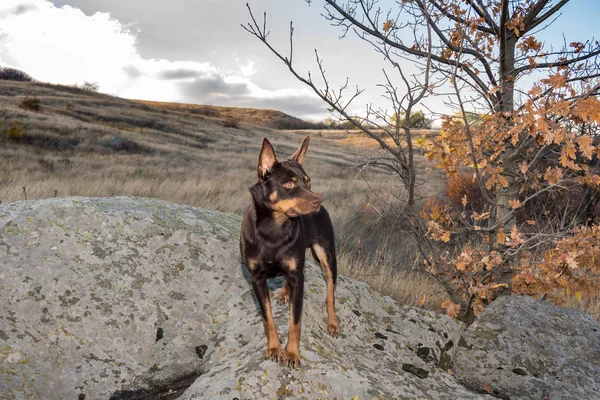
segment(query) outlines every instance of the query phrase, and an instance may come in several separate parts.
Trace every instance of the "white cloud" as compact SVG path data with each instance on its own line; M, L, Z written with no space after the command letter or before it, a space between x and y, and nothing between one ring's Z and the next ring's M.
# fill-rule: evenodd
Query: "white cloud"
M245 77L249 77L256 74L257 72L255 65L253 61L249 61L245 64L240 65L240 69L241 75Z
M319 104L308 90L283 89L275 90L265 90L252 81L251 77L258 73L252 60L237 60L230 70L219 69L209 62L183 61L174 61L162 59L143 59L136 48L136 32L107 13L98 12L88 16L79 9L66 5L59 8L46 0L0 0L0 64L15 67L23 70L38 80L69 85L88 81L98 83L101 91L123 97L165 101L219 103L224 105L253 106L253 100L258 100L257 104L270 104L279 99L282 109L286 109L285 101L289 100L288 112L294 112L294 105L302 104L302 111L306 110L310 101ZM186 85L193 87L187 90Z
M3 0L0 10L0 31L3 35L2 44L2 62L23 69L38 80L67 84L88 81L97 81L105 91L111 92L118 91L121 86L126 84L127 79L122 67L127 64L136 62L135 37L125 27L105 13L97 13L89 17L79 10L68 6L58 8L44 0L33 0L26 3L10 0ZM20 13L10 12L25 4L33 6Z

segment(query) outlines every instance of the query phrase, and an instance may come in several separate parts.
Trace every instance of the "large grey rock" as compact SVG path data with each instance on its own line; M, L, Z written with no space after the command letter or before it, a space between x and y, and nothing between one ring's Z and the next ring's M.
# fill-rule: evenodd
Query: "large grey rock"
M75 399L82 393L87 400L108 398L118 391L150 388L196 372L202 362L195 349L209 344L220 324L242 312L236 305L248 288L241 276L235 244L239 217L148 199L115 198L111 199L68 198L0 204L0 398Z
M0 204L0 398L75 399L84 394L86 399L125 398L129 393L163 385L183 377L200 375L181 397L185 399L224 398L326 398L465 399L490 398L466 389L447 371L463 328L461 323L439 314L402 306L362 283L341 277L337 290L338 314L341 320L341 338L333 339L326 333L325 286L319 267L313 263L307 264L301 347L302 365L297 371L264 359L265 339L259 313L238 256L239 217L150 199L115 198L105 199L68 198ZM282 342L286 343L288 310L278 304L273 308Z
M454 360L453 370L458 378L466 385L475 390L489 390L500 398L541 400L574 399L600 399L600 324L589 315L573 309L562 308L525 296L502 297L491 304L464 333Z

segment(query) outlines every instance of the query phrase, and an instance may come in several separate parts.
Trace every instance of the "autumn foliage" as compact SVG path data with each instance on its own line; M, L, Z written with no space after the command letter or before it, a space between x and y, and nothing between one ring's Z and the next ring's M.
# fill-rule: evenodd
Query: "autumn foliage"
M450 234L479 233L455 256L444 260L450 267L446 272L451 275L462 295L470 299L475 314L511 283L498 278L508 262L514 269L511 292L535 295L546 294L558 302L564 302L564 296L597 296L599 286L600 228L584 226L594 216L584 213L586 192L599 190L600 178L596 165L600 154L599 141L594 133L600 121L600 102L597 97L581 96L592 91L591 85L578 83L576 87L568 81L567 71L559 71L542 80L527 92L530 97L521 108L510 114L496 113L489 115L484 124L472 126L468 136L463 124L450 117L444 118L441 134L433 139L427 155L449 174L449 195L454 203L461 201L465 206L473 202L477 204L470 220L464 219L460 231L453 230L457 225L439 224L452 216L450 211L429 213L428 234L432 240L448 242ZM465 184L464 173L458 173L466 167L479 170L484 191L494 198L497 191L511 185L517 188L509 202L514 214L523 216L513 219L510 229L506 229L510 220L499 221L482 205L480 192ZM501 154L514 151L513 165L517 166L516 170L506 169ZM475 155L463 144L471 139L475 144ZM555 212L562 204L571 206ZM542 206L537 216L534 205ZM488 204L488 210L493 210L494 204Z

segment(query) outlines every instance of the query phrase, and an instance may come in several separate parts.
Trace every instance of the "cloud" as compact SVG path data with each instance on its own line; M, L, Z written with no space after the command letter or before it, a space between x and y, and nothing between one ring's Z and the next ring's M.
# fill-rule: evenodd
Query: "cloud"
M325 109L312 93L303 89L289 89L268 90L261 87L251 79L258 73L253 60L234 59L226 69L217 67L210 62L143 58L137 48L137 32L107 13L97 12L89 16L79 9L68 5L58 7L46 0L0 0L0 64L15 67L23 70L38 80L69 85L86 81L98 83L100 91L124 97L153 100L278 109L299 116L310 114L325 114Z
M181 69L166 70L159 73L158 76L160 79L171 80L175 80L189 78L196 78L198 75L198 71L191 69L187 69L179 68Z
M181 91L189 98L201 98L209 96L223 97L228 98L242 96L250 94L250 91L247 84L243 83L228 82L221 76L214 74L213 75L204 77L197 78L192 82L188 82L180 84Z
M273 109L281 111L296 116L313 119L321 119L329 115L329 113L323 103L323 102L311 97L299 95L290 95L274 98L248 98L244 100L247 107Z
M15 4L15 2L9 0L5 0L8 1L2 6L0 6L0 18L3 18L7 16L14 15L20 15L32 10L36 8L35 4L28 3L20 4Z
M194 103L242 107L272 109L282 111L295 116L311 118L321 118L328 114L325 106L314 94L305 89L283 89L271 91L263 89L247 78L237 76L224 78L214 76L210 78L201 78L191 82L183 82L179 85L181 91L189 101Z

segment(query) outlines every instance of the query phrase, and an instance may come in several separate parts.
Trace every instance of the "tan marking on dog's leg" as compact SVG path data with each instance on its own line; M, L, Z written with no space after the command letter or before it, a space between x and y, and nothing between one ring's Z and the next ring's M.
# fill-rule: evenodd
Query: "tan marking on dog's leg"
M339 334L339 326L336 315L334 291L335 288L331 271L328 262L325 250L318 244L313 244L312 247L322 267L323 272L326 278L327 286L326 302L328 318L328 333L336 338Z
M258 264L258 261L255 259L248 259L246 264L249 271L251 272L255 270Z
M265 333L267 338L267 343L266 358L271 359L275 361L280 361L283 357L280 339L278 335L277 330L272 313L272 310L269 296L267 293L267 296L264 300L265 304L266 320L264 324Z
M289 300L289 287L286 279L284 283L283 287L278 294L277 299L278 304L284 304L288 302Z
M297 260L294 258L283 259L282 263L286 269L287 271L292 272L296 271L297 267Z
M296 368L300 365L300 343L301 323L300 319L296 324L293 317L294 312L293 301L290 301L290 316L289 323L288 340L284 354L283 359L284 363L291 367Z

